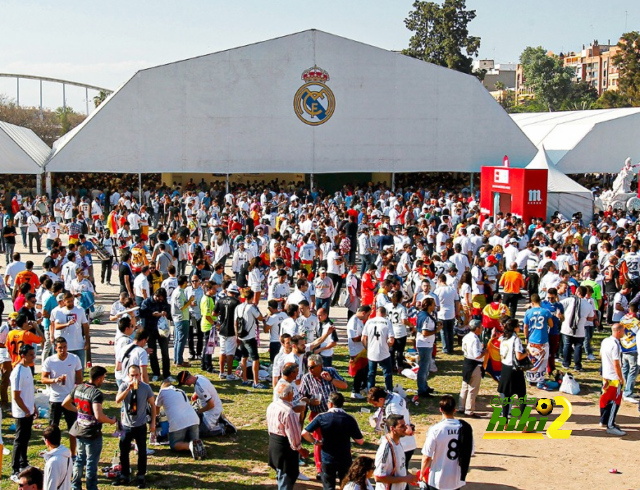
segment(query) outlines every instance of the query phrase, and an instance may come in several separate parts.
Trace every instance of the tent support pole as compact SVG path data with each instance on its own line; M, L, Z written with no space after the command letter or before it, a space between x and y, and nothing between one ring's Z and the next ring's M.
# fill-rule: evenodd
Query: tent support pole
M395 191L395 172L392 172L391 175L391 189L394 193Z
M310 189L313 189L314 187L314 175L312 172L310 175Z
M46 193L50 200L53 196L52 195L52 176L51 172L46 172L45 175L45 185Z
M138 183L139 187L139 204L142 205L143 194L142 191L142 175L143 174L139 173Z
M36 177L36 194L39 196L43 195L42 194L42 174L37 174Z
M226 177L226 192L228 195L229 191L229 175L227 172Z
M471 197L473 197L474 189L474 176L473 172L471 172L470 177L470 191Z

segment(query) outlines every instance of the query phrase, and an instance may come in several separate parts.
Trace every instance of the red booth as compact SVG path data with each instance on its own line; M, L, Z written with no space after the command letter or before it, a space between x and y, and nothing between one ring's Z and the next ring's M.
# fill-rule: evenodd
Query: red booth
M507 166L502 167L481 167L481 189L480 204L482 216L495 216L500 212L513 214L522 219L525 223L529 223L532 217L546 219L547 211L547 195L548 169L511 168Z

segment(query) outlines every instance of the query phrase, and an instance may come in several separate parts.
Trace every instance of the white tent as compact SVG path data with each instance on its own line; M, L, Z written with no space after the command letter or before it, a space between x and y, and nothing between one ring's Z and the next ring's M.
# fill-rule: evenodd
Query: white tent
M570 219L574 213L581 212L585 223L589 223L593 218L593 204L594 200L592 192L555 168L551 162L543 145L526 169L548 169L547 219L556 211L559 211L562 215Z
M512 118L535 145L539 148L544 145L552 164L564 174L595 172L617 173L622 168L627 157L631 157L635 163L640 160L640 146L637 141L640 130L640 108L623 108L617 109L559 112L512 114Z
M79 172L304 173L368 172L479 171L482 165L498 165L507 154L513 166L525 167L537 150L476 78L395 53L314 29L272 40L139 71L70 134L56 144L46 170L53 172ZM312 78L325 78L305 89L310 68Z
M31 130L26 128L0 121L0 174L41 174L43 171L43 167L52 150Z

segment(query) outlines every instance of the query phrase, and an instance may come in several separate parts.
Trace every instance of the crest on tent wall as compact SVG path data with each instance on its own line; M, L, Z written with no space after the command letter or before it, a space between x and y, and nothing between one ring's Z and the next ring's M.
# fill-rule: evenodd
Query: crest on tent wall
M334 113L335 107L335 97L332 91L326 84L330 79L328 72L314 65L313 67L308 69L303 72L301 78L304 82L295 95L294 100L294 109L298 118L306 124L314 126L320 125L328 121Z

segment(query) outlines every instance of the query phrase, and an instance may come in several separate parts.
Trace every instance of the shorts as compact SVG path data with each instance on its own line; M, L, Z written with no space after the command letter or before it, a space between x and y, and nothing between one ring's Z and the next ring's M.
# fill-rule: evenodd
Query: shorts
M242 358L249 358L253 361L259 360L259 355L257 341L255 338L250 338L252 339L241 340L240 349L240 353Z
M250 288L253 293L261 293L262 291L261 285L254 285L250 287Z
M169 441L170 447L173 451L177 443L184 442L190 442L199 439L199 424L196 424L177 431L169 432Z
M220 352L221 355L234 356L236 351L237 346L237 342L236 337L227 337L219 336Z
M62 406L62 402L50 402L49 424L59 426L61 420L63 416L67 425L67 429L70 430L77 418L77 413L70 411L66 409Z

